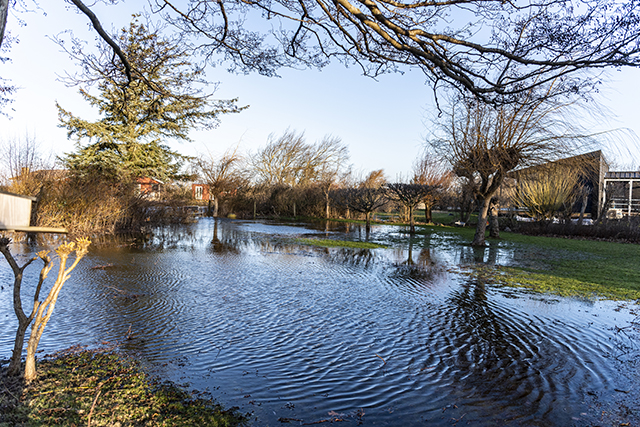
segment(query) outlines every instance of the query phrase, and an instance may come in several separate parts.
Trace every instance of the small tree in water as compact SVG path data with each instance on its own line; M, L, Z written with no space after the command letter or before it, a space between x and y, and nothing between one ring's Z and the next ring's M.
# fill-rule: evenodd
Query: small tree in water
M15 340L13 352L8 370L9 375L20 375L20 362L26 329L35 318L27 347L27 356L24 376L26 381L33 381L36 377L36 369L35 356L39 342L46 326L52 315L60 292L71 272L85 255L91 242L85 238L80 238L75 241L61 244L55 251L61 260L56 280L43 302L38 299L44 282L53 266L53 260L49 255L49 251L41 251L21 267L17 263L15 259L9 250L8 246L11 240L3 236L0 240L0 250L9 263L14 273L14 308L19 324ZM34 296L34 302L32 310L28 317L22 308L21 295L21 286L23 273L27 266L39 258L44 262ZM67 268L68 259L75 250L75 258L72 264Z

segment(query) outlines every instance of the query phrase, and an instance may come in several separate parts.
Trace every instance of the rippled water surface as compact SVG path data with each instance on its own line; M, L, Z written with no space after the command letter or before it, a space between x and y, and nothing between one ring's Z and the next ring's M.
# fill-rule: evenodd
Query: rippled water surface
M546 426L593 425L615 393L627 393L638 376L632 361L639 354L633 336L621 332L635 316L617 303L546 296L480 282L465 274L463 266L475 263L514 265L526 262L526 249L501 244L478 252L463 244L453 235L442 233L410 238L393 227L374 227L370 241L391 244L389 249L368 250L308 247L294 243L295 236L364 240L363 229L345 224L322 226L240 221L203 219L192 227L158 231L143 241L95 245L64 288L40 347L48 352L78 343L122 342L122 349L140 357L155 374L209 392L227 406L239 406L243 412L252 412L255 425L302 424L341 419L350 424L381 425L507 425ZM8 359L16 323L11 306L11 273L5 262L0 268L3 289L0 293L0 355ZM26 280L25 301L37 272L32 268ZM36 250L18 245L11 249L17 253Z

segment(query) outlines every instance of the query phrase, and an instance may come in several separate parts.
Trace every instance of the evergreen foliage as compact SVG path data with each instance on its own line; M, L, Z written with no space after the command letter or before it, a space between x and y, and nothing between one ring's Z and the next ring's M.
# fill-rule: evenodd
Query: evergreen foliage
M162 180L175 177L184 158L161 142L167 139L189 141L188 132L195 128L211 128L217 125L221 114L238 112L246 108L236 106L236 100L215 100L196 86L203 84L203 70L190 63L189 46L177 38L164 38L158 29L151 29L135 15L129 27L121 31L118 41L132 68L132 81L128 78L124 66L105 43L98 45L98 54L86 54L80 41L74 40L71 48L65 48L69 54L79 62L83 71L79 75L67 76L70 83L81 86L80 93L91 106L97 108L101 117L95 121L84 119L58 105L60 125L68 129L68 136L78 140L78 152L68 154L64 160L68 167L79 176L97 175L107 179L123 179L150 175ZM98 95L90 93L86 87L97 83ZM90 145L82 146L80 142L89 139Z

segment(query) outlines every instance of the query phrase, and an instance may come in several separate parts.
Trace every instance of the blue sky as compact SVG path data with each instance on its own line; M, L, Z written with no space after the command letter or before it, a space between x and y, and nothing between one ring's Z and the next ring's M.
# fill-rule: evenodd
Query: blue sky
M322 70L280 70L281 78L269 78L256 75L239 75L228 73L223 66L206 70L208 79L220 84L215 96L222 99L239 97L239 104L251 106L240 114L223 116L221 125L216 129L191 133L193 142L169 144L176 150L191 155L208 151L215 155L238 143L243 151L253 151L266 143L269 134L280 134L288 128L305 132L308 141L316 141L328 134L339 137L349 146L353 167L364 172L383 168L390 179L410 173L412 164L422 149L435 109L431 88L425 84L425 76L419 71L381 76L377 81L363 76L357 68L346 68L340 64L333 64ZM20 138L27 132L36 136L43 148L57 154L74 150L74 143L66 138L66 130L57 127L56 100L66 109L82 117L90 118L96 115L77 93L77 88L68 88L55 75L74 70L74 63L47 37L69 29L93 45L96 35L88 28L88 19L68 7L61 1L41 3L42 10L9 15L8 29L20 39L7 54L13 61L0 66L0 74L21 88L12 105L11 120L0 116L0 139ZM608 110L608 119L579 117L589 131L594 132L617 128L627 129L612 140L619 146L606 150L620 168L636 168L640 163L640 152L635 134L640 135L640 70L609 71L610 81L602 85L598 99L603 110ZM98 4L94 8L106 29L118 28L128 25L133 5L129 3L108 7ZM27 26L19 26L16 18L22 19Z

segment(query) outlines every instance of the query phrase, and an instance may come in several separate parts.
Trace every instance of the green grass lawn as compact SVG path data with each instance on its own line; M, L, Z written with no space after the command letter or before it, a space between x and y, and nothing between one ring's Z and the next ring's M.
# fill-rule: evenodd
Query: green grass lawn
M542 291L551 291L562 294L587 294L592 293L611 298L640 299L640 245L633 244L536 236L529 236L502 232L501 236L502 240L517 245L531 255L529 260L534 266L505 269L507 282L528 284Z

